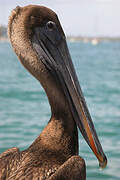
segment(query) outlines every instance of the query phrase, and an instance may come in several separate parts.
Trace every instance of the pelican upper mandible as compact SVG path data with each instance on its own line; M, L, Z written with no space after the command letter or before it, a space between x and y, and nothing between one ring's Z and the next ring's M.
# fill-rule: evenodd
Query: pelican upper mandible
M57 16L55 12L43 6L29 5L30 6L21 7L17 6L12 12L9 19L8 28L8 33L11 44L20 61L23 65L42 85L47 95L51 109L51 117L47 125L28 149L21 151L17 148L9 149L1 154L0 155L0 180L73 180L86 180L86 173L85 162L78 154L78 133L77 126L97 158L101 167L105 167L107 163L107 159L103 151L95 130L94 126L85 101L73 64L68 49L65 36Z

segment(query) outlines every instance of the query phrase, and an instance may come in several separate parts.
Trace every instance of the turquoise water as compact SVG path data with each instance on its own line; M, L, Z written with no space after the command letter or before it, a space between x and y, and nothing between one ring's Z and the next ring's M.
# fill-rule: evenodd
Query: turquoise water
M85 159L87 166L87 180L116 180L120 179L120 42L102 42L95 46L91 45L90 43L86 44L79 42L69 43L69 47L80 82L92 117L104 150L108 159L108 165L106 169L100 171L97 160L80 134L80 155ZM22 150L28 147L40 133L50 117L50 110L46 95L38 82L25 70L17 59L10 46L9 43L0 43L0 153L11 147L17 146Z

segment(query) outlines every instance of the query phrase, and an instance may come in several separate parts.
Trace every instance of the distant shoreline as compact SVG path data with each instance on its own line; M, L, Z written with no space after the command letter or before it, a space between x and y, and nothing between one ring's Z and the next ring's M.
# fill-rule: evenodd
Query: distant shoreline
M95 42L95 41L99 43L99 42L106 41L120 41L120 37L89 37L75 36L67 36L67 40L75 42L73 41L81 41L86 43L89 42Z
M9 39L6 37L0 37L0 42L9 42Z
M89 37L75 36L67 36L66 39L71 42L82 42L87 43L91 42L93 44L97 44L103 41L120 41L120 37ZM9 42L9 41L8 37L2 36L0 38L0 42Z

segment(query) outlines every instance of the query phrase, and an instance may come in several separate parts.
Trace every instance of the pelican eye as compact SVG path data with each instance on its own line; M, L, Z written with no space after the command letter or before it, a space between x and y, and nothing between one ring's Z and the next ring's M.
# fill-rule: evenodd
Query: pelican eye
M48 30L51 31L56 27L56 24L54 22L50 21L49 22L48 21L46 25Z

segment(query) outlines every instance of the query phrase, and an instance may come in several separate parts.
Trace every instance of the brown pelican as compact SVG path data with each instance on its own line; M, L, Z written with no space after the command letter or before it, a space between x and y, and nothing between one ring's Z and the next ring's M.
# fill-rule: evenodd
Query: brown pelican
M107 163L107 160L99 141L82 93L75 71L67 46L65 36L57 16L52 10L42 6L29 5L24 7L17 7L13 10L9 19L8 30L9 37L13 48L19 59L24 66L41 84L45 90L51 107L51 119L38 137L29 148L21 152L20 152L18 148L13 148L3 152L0 156L0 180L39 180L43 180L47 179L52 180L84 180L86 177L85 161L78 155L78 134L77 125L88 144L98 159L101 167L105 167Z

